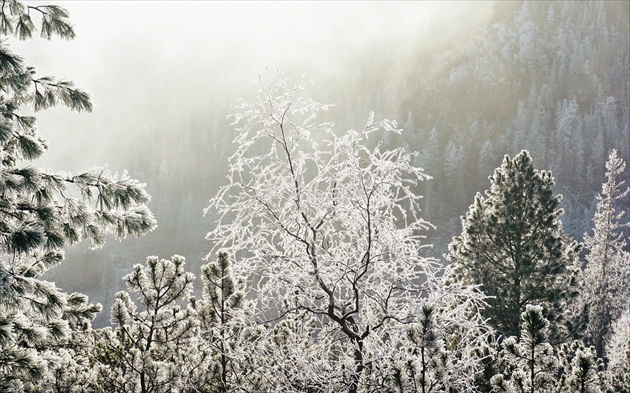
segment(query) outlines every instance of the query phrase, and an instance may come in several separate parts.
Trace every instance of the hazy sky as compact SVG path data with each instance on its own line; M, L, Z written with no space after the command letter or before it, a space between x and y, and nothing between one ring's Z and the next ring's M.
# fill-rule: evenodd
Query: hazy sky
M125 135L146 133L164 123L164 114L169 112L168 121L175 124L186 113L202 112L210 106L254 92L257 76L267 70L281 69L296 72L321 81L333 76L341 80L364 60L367 52L372 56L390 56L393 67L403 67L410 51L417 53L447 47L456 47L468 41L475 26L487 22L493 11L492 2L319 2L291 2L141 1L73 1L57 2L69 11L78 36L72 41L36 39L18 43L12 38L8 44L42 75L50 75L71 80L94 95L95 111L89 114L76 114L64 109L56 109L38 115L40 131L51 143L51 149L44 159L43 164L74 171L106 163L115 166L117 152L128 151L118 145L127 143Z

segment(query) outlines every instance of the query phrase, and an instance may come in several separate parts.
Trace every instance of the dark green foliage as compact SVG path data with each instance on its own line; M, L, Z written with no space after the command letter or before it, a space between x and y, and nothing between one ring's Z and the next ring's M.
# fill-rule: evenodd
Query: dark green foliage
M560 205L561 197L553 192L554 180L549 172L535 170L528 152L523 151L512 159L506 156L501 167L490 177L491 185L485 197L478 193L466 216L462 218L463 231L461 236L455 237L449 246L449 252L446 256L454 265L455 276L471 284L479 284L486 295L491 296L487 301L489 306L484 312L498 332L506 337L520 334L520 315L528 304L543 304L552 325L552 335L555 339L562 329L564 304L573 295L574 263L579 248L577 242L571 240L563 231L559 217L563 214Z

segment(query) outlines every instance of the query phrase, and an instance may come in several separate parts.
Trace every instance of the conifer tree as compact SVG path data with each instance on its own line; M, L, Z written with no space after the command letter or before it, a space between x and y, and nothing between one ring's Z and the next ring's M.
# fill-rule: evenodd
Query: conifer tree
M463 230L461 236L455 237L449 246L449 253L445 256L453 263L454 277L471 284L477 284L488 297L489 307L482 311L499 333L507 337L520 334L520 315L528 304L540 304L544 306L552 325L552 338L562 330L565 301L572 296L576 269L574 264L579 246L564 233L560 219L562 212L560 206L561 196L553 193L554 180L550 172L535 170L528 151L523 151L512 159L506 155L500 168L490 177L491 185L484 198L479 192L462 221Z
M87 239L92 248L101 248L108 234L120 239L130 235L142 235L155 228L155 220L146 205L150 198L143 185L124 174L114 174L105 168L97 168L81 174L56 173L32 166L30 162L42 156L48 148L48 144L38 133L35 116L24 114L22 110L35 112L62 104L74 111L92 111L91 96L70 82L36 74L35 68L28 65L8 48L9 36L24 40L33 36L38 21L40 36L49 39L54 36L71 40L75 35L66 10L56 5L26 5L17 0L3 1L0 10L0 285L0 391L25 391L29 385L41 383L49 378L56 362L47 350L54 345L62 345L70 335L71 327L78 318L83 326L93 318L101 307L77 301L77 296L63 293L52 284L41 278L44 273L63 259L63 247Z
M603 393L604 385L603 361L595 356L593 347L586 348L579 340L554 348L548 341L549 322L543 315L542 307L537 305L527 305L521 316L522 322L520 339L512 336L503 341L497 364L499 372L491 380L493 392L518 393L534 393L553 392L570 393Z
M191 379L191 383L200 388L204 387L216 392L228 392L235 391L237 386L245 385L251 371L247 366L250 362L245 359L251 352L251 348L246 348L246 340L248 325L246 320L248 303L244 300L244 294L239 287L241 283L235 281L231 272L231 262L227 252L219 251L217 255L217 260L202 266L202 298L199 302L195 299L191 300L200 325L198 352L203 353L197 374Z
M621 203L630 193L629 187L624 190L624 182L619 180L625 168L625 163L617 154L616 149L610 153L606 166L606 181L602 186L602 191L597 197L598 202L596 211L593 221L594 225L592 234L586 234L584 238L584 246L586 253L586 267L584 271L582 280L584 287L582 301L587 320L585 335L587 340L595 346L598 356L603 357L606 341L610 336L612 322L619 318L624 308L630 301L630 253L624 249L626 245L626 239L623 228L629 225L623 222L625 211L619 208Z
M195 356L191 351L191 342L197 331L197 324L194 310L190 307L182 308L179 303L188 298L192 290L194 275L186 271L184 258L176 255L169 260L147 257L146 266L138 264L133 267L133 271L123 278L129 291L137 294L141 306L139 310L128 292L122 291L117 293L115 302L112 306L111 319L114 329L105 329L102 334L99 374L101 385L106 386L112 391L149 393L170 392L178 389L183 380L181 363L188 363L188 356Z
M575 340L571 344L567 343L561 345L558 351L558 355L560 371L559 386L559 391L563 393L600 393L605 391L606 385L604 375L604 361L596 356L594 347L586 347L581 341Z
M550 391L556 384L557 359L555 358L553 348L548 341L549 322L543 315L541 306L527 305L521 316L522 320L522 327L520 340L513 336L507 338L502 342L503 349L500 354L500 369L502 373L494 376L491 381L493 385L493 391L497 392L524 393L529 392L533 393Z
M612 325L612 333L610 338L607 343L606 351L608 360L607 379L613 391L621 393L630 393L630 306L626 306L625 310L621 315Z

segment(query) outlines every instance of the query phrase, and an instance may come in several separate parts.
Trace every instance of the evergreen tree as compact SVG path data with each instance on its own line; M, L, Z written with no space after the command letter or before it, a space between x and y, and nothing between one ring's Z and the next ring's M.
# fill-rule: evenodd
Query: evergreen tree
M576 340L570 344L566 343L562 344L558 352L560 378L559 379L559 391L563 393L600 393L605 391L606 386L604 370L604 361L596 356L594 347L585 347L582 342Z
M616 149L610 153L606 166L606 181L602 186L602 191L597 197L598 202L596 211L593 221L594 225L592 234L586 234L584 238L584 246L586 253L586 267L583 273L583 281L584 287L582 299L584 310L588 320L585 332L586 339L595 346L598 356L603 357L606 342L610 335L612 322L619 318L624 308L630 301L630 289L628 285L630 278L630 254L624 249L626 245L626 237L622 230L629 225L623 223L624 209L619 210L619 205L630 193L630 189L623 190L624 182L620 180L625 168L625 163L617 154Z
M608 369L607 371L609 383L614 392L625 393L630 392L630 307L627 305L625 310L617 320L612 325L612 333L610 339L607 343L606 350L608 361Z
M198 302L193 299L193 306L197 312L200 328L199 351L208 355L204 356L205 364L199 368L199 374L194 384L199 387L206 386L212 391L221 392L236 391L242 380L247 379L247 361L241 358L246 357L241 344L247 327L244 318L246 314L244 294L239 288L232 276L230 258L226 252L218 252L217 260L206 265L202 266L202 299Z
M557 384L556 375L558 364L553 352L553 348L548 341L549 322L543 315L541 306L527 305L525 311L521 314L522 322L521 335L520 340L513 336L504 340L499 362L502 373L494 376L491 381L494 392L526 393L545 392L550 391Z
M559 348L555 348L548 342L549 322L543 315L542 307L535 305L527 305L526 310L521 314L522 322L521 335L520 340L513 336L506 339L502 344L503 348L499 355L498 364L499 373L492 377L493 392L520 393L543 393L550 392L575 393L602 393L604 386L603 361L596 358L592 347L586 348L580 341L575 341L571 344L562 344Z
M477 379L483 371L482 359L495 355L494 349L488 345L488 329L479 329L480 324L473 319L481 317L466 305L466 301L460 298L448 307L445 302L439 303L434 299L429 300L419 308L416 321L405 328L399 344L400 351L392 351L392 365L389 377L390 390L398 392L429 392L471 391L478 390ZM470 317L471 321L465 325L454 317L458 315ZM461 308L458 313L457 308Z
M488 297L489 307L482 311L501 335L507 336L520 334L519 316L528 304L543 304L552 323L552 333L555 338L562 326L565 302L573 293L573 284L575 272L574 263L579 246L563 232L560 216L562 212L560 205L561 196L553 194L554 181L550 172L535 170L529 152L523 151L512 159L506 155L501 167L496 169L491 178L491 188L486 191L486 198L478 193L473 204L462 221L463 230L461 236L455 237L449 246L449 252L446 256L454 265L454 277L479 286Z
M64 294L53 284L42 279L43 273L63 260L63 247L87 239L93 249L102 246L108 234L120 239L130 235L142 235L155 228L155 220L146 205L150 198L143 185L124 174L113 174L104 167L74 176L33 167L28 163L44 155L49 145L38 133L35 117L21 113L22 106L36 112L60 104L77 111L91 111L92 105L89 95L69 82L48 76L38 77L36 71L8 48L6 38L12 35L20 39L30 38L36 31L35 22L39 19L41 36L48 39L54 36L72 40L75 34L65 9L54 5L29 6L14 0L3 2L0 8L0 138L0 287L0 390L8 392L23 391L47 381L56 364L61 364L49 350L66 342L77 319L80 325L89 324L101 307L78 301L77 295Z
M107 391L131 393L155 393L176 391L180 387L185 379L181 372L186 369L181 365L190 363L190 358L196 355L189 350L198 329L194 310L190 307L183 309L179 303L188 298L192 290L194 275L185 271L185 259L180 256L174 256L169 260L160 260L156 257L147 257L146 266L135 265L132 272L123 278L129 291L136 294L142 309L138 309L130 294L124 291L118 292L110 314L114 329L106 328L100 332L98 359L99 383Z

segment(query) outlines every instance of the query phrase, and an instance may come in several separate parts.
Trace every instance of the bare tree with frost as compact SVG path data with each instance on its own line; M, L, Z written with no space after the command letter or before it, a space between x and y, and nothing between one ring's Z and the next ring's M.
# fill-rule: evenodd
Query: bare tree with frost
M30 38L38 30L34 24L39 23L41 37L49 39L54 36L71 40L75 35L66 10L56 5L26 5L20 1L10 0L0 4L0 343L0 390L4 392L40 391L49 388L47 384L61 368L73 361L71 352L57 349L67 344L73 325L88 327L101 306L89 304L84 296L64 293L42 277L47 270L61 262L64 247L87 239L93 248L101 247L108 235L121 239L129 235L142 235L155 228L155 220L146 205L150 199L142 184L124 175L115 174L104 168L97 168L78 175L72 175L34 167L31 163L47 151L48 144L37 131L35 116L28 114L60 105L79 111L91 111L92 105L89 95L69 81L37 75L36 70L9 49L7 38L13 36L22 40Z
M249 296L256 299L258 321L277 322L276 329L297 315L306 313L317 322L305 337L320 361L284 365L308 376L338 382L334 390L353 392L383 389L391 369L390 355L402 341L404 326L415 321L424 297L446 291L438 277L441 271L438 261L421 256L425 247L421 233L431 226L420 217L419 200L413 189L417 182L430 178L411 164L411 155L401 148L382 151L378 142L373 149L367 146L370 137L378 141L383 132L400 132L393 121L375 121L372 112L363 128L339 134L334 131L332 123L318 122L317 116L331 107L299 95L306 84L301 81L294 87L289 86L283 74L261 82L260 97L250 102L242 100L231 117L238 133L235 139L237 151L230 159L229 181L210 202L208 209L217 213L217 226L206 236L218 248L225 248L237 257L233 272L249 284ZM481 303L481 296L471 288L457 287L458 292L469 291L465 298L477 308ZM326 360L336 366L318 370L313 368ZM311 391L330 391L321 386ZM468 320L462 313L460 321Z

